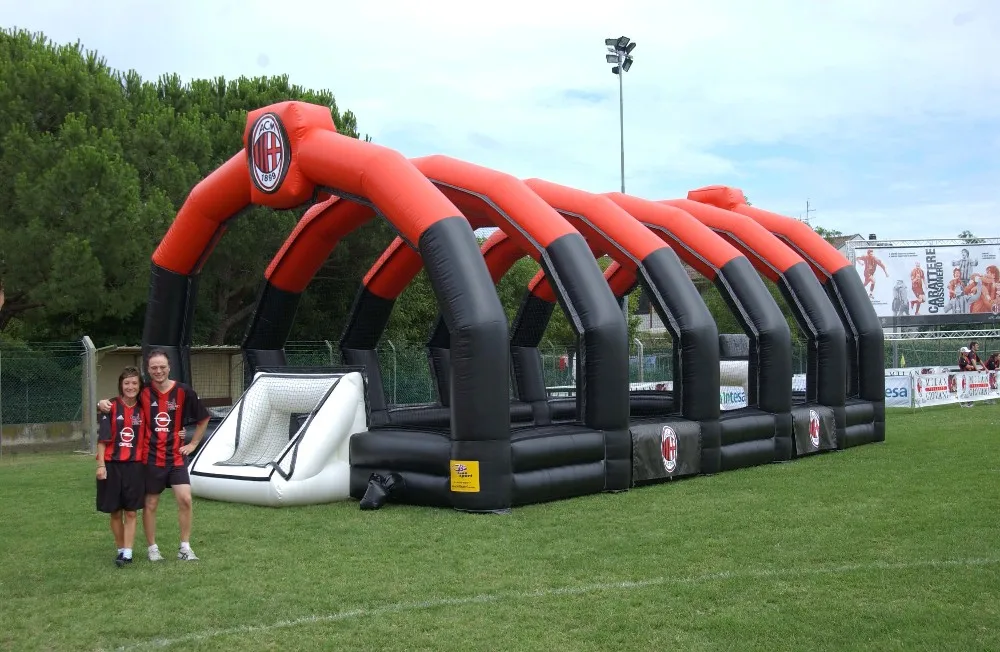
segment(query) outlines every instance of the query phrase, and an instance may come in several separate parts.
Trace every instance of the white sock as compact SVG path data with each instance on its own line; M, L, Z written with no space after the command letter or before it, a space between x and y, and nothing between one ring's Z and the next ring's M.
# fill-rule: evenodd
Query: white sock
M133 558L132 557L132 549L130 548L126 548L122 549L124 556L124 558L129 559Z
M185 541L184 541L180 543L180 548L185 551L189 551L191 550L189 542Z
M149 551L157 551L158 549L158 545L155 543L148 547Z
M125 549L126 548L118 548L117 550L119 554L123 553Z

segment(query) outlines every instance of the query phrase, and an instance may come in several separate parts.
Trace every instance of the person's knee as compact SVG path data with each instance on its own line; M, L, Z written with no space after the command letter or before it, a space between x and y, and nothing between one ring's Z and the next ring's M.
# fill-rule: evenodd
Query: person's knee
M159 495L155 494L146 494L144 501L144 509L150 512L155 512L158 506L159 499Z
M190 510L192 507L192 497L188 492L183 494L178 494L176 498L178 508L182 510Z
M128 521L135 521L137 517L137 512L135 511L125 511L125 519Z

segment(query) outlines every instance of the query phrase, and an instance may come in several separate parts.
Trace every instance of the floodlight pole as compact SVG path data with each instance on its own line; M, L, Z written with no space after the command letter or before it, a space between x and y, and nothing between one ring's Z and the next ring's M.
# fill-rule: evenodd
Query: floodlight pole
M625 195L625 164L624 141L623 101L623 79L624 73L621 69L621 63L623 63L623 59L620 55L619 74L618 72L619 84L620 114L620 164L621 168L620 172L621 180L621 193Z
M616 38L605 38L605 44L607 48L606 61L615 64L611 71L617 75L619 80L620 147L620 171L621 193L625 195L625 166L624 133L623 75L631 67L633 60L631 53L636 46L636 42L630 42L630 38L623 36ZM627 323L629 318L629 297L626 293L622 298L622 309Z

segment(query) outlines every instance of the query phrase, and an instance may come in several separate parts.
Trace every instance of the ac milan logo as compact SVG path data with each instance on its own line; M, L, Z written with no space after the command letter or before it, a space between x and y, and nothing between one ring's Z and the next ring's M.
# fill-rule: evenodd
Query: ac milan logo
M282 124L274 113L266 113L258 118L252 126L248 151L248 161L254 185L262 192L270 194L278 190L287 172L290 160L290 147Z
M661 433L661 452L666 472L671 473L675 471L677 467L678 439L674 430L669 426L663 426Z
M819 448L820 438L820 418L815 410L810 409L809 414L809 436L811 445L815 448Z

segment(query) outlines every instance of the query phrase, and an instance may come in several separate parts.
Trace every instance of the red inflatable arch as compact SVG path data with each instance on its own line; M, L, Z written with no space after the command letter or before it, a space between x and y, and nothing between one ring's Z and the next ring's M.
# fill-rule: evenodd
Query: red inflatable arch
M885 399L884 360L884 337L882 326L853 266L839 251L803 222L749 205L741 189L724 186L708 186L688 192L688 199L739 213L760 224L784 241L807 261L824 288L840 318L848 338L847 438L847 446L884 440L884 403Z
M844 447L845 441L846 359L846 339L843 326L819 283L805 261L782 241L758 223L739 214L713 206L685 199L658 202L682 210L700 221L740 250L761 274L776 283L807 340L806 381L805 393L793 411L796 456Z
M504 389L508 386L507 321L469 225L455 206L398 152L336 133L329 107L293 102L283 102L249 112L244 137L244 149L199 183L192 191L152 257L151 286L143 337L143 349L164 348L172 362L172 376L190 382L188 351L195 297L195 278L229 221L252 203L287 210L319 197L324 200L297 229L304 232L315 228L314 219L331 212L342 217L344 223L328 227L334 235L342 235L371 216L371 211L353 207L350 202L327 198L330 193L377 207L408 243L421 252L428 274L464 351L477 351L475 356L454 356L452 371L460 376L445 455L462 460L480 460L481 491L450 496L453 506L479 511L509 507L511 492L510 456L489 456L488 450L510 445L509 408ZM265 284L261 304L268 308L255 314L251 326L260 342L278 338L286 320L284 312L293 301L279 288ZM296 281L294 270L281 271L274 264L268 275L288 274L288 283Z
M472 228L495 225L505 233L506 239L496 237L489 245L498 247L496 255L514 260L525 253L537 259L559 289L559 298L579 333L588 363L584 369L573 411L582 426L603 432L616 459L608 463L603 479L612 490L627 487L631 471L624 452L628 449L628 355L625 325L610 290L593 262L585 239L519 179L497 171L442 156L431 156L410 162L459 210ZM392 304L420 269L420 260L404 232L367 273L339 345L347 363L377 367L375 349L387 323ZM307 225L295 231L271 266L268 291L280 289L298 296L325 257L326 239L335 240L344 231L326 221L341 221L339 202L318 210ZM368 392L374 420L387 423L439 427L445 423L435 409L389 406L382 394ZM548 404L512 405L511 419L532 419L537 425L546 423ZM458 344L453 339L455 325L446 316L439 330L450 337L446 374L451 377ZM261 338L253 323L247 341L267 343L267 355L279 357L284 341L279 338ZM455 399L454 386L450 385L440 404L451 409ZM262 302L257 314L269 314L273 311ZM282 334L286 336L291 323L285 323ZM586 382L587 377L600 378L600 382ZM484 258L476 251L481 265Z

